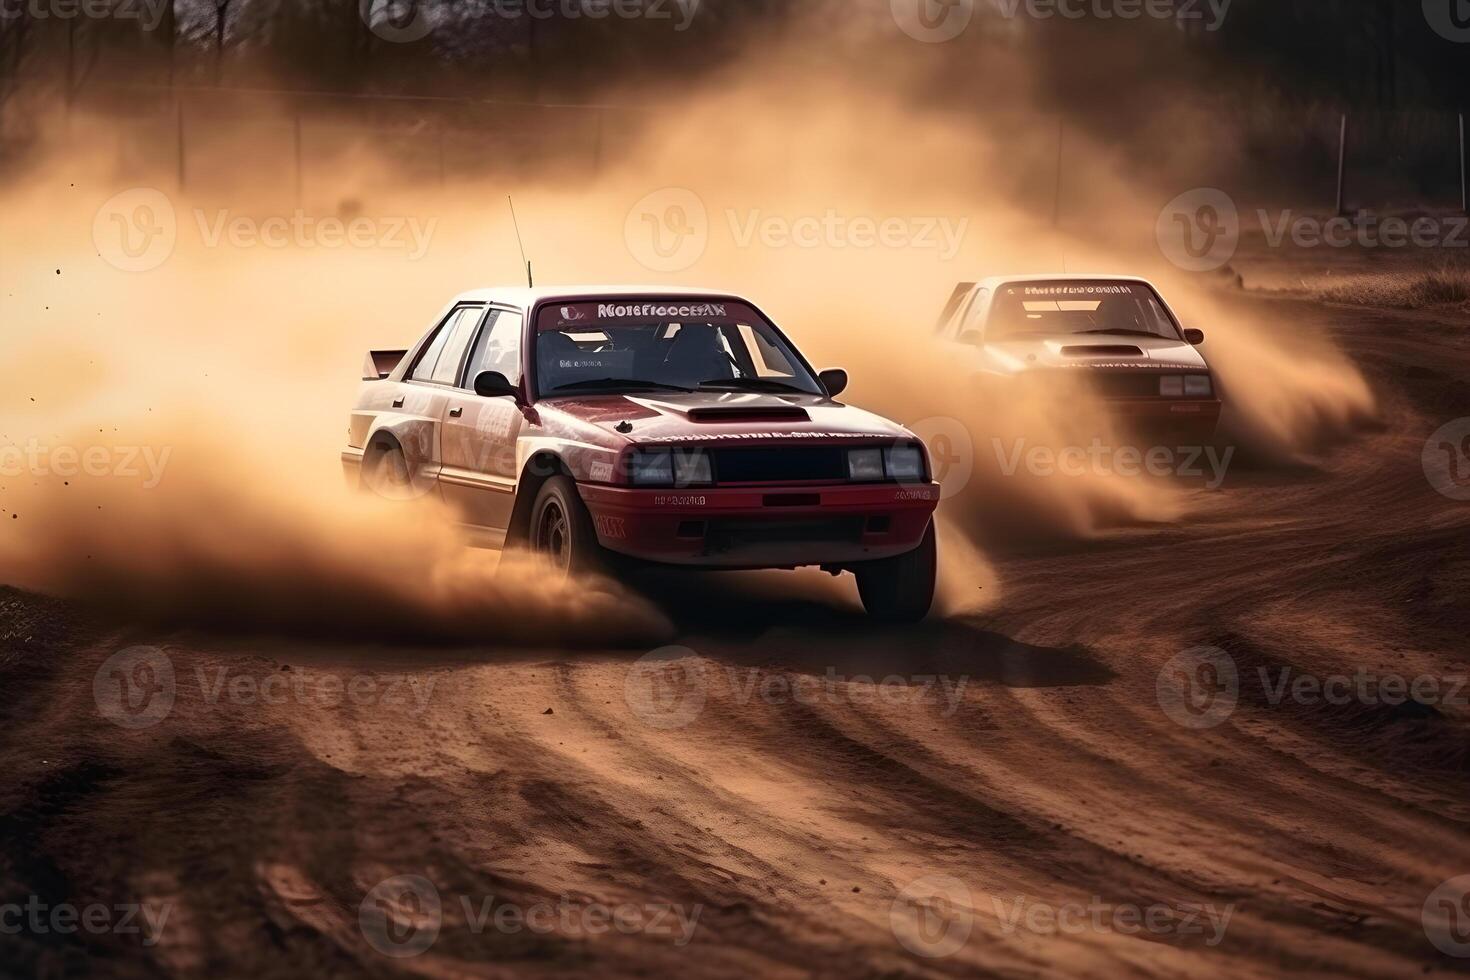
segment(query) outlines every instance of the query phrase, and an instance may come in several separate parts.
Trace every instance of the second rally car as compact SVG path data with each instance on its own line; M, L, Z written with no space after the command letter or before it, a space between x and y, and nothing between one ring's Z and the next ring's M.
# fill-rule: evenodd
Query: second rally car
M606 567L608 557L704 569L820 568L855 574L863 605L877 618L900 622L921 620L932 606L937 564L934 516L940 497L922 441L893 422L837 401L849 380L843 370L817 372L768 317L742 296L692 290L589 288L485 289L456 297L412 350L370 353L343 458L350 480L389 496L437 495L454 508L472 535L493 546L529 548L567 570Z

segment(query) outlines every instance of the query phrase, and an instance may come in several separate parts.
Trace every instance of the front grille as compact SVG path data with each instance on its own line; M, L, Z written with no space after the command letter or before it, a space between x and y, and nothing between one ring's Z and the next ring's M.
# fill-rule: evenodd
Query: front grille
M865 525L864 517L795 521L741 520L719 520L710 522L706 537L706 548L711 553L731 552L745 546L793 543L852 543L861 541Z
M716 484L747 483L774 483L811 481L844 482L848 477L845 451L841 447L812 446L737 448L717 448L710 451Z
M1087 383L1103 398L1160 398L1160 374L1152 372L1097 372L1088 376Z

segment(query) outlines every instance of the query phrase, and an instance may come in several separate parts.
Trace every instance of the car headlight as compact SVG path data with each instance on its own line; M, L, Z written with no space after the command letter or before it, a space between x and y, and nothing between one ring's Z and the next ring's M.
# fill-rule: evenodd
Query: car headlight
M902 482L921 482L924 476L924 464L922 451L916 446L902 446L888 449L885 453L885 462L888 479Z
M634 486L679 486L709 485L713 482L711 458L702 450L682 450L659 449L637 451L631 456L630 479Z
M1213 393L1211 376L1206 375L1193 375L1185 377L1184 386L1184 393L1188 397L1208 398Z
M881 449L861 449L848 452L848 465L850 479L856 482L881 482L884 478L884 455Z
M1183 397L1185 386L1184 376L1165 376L1160 378L1160 397Z

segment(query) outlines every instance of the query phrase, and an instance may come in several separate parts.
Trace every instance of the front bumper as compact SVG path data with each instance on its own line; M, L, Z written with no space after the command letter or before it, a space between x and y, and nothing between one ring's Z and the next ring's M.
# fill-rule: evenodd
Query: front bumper
M918 548L941 498L938 484L779 486L677 490L651 490L592 485L579 486L603 546L613 552L652 562L684 566L733 569L788 568L810 565L842 566L901 555Z
M1107 400L1107 404L1117 418L1136 433L1147 437L1186 440L1200 444L1209 443L1218 428L1223 406L1221 401L1212 399L1117 398Z

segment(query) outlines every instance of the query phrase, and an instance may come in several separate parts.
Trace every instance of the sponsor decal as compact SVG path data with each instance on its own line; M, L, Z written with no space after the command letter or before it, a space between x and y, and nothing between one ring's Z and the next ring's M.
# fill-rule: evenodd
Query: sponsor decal
M1046 297L1067 296L1134 295L1135 288L1128 285L1066 285L1062 286L1024 286L1024 296L1042 296ZM1008 295L1014 294L1014 290L1008 290Z
M654 496L653 505L657 507L704 507L708 505L708 499L704 496Z
M911 489L898 491L895 496L895 501L933 501L938 499L938 492L932 489L926 488L921 489Z
M590 465L589 475L590 479L595 482L610 482L613 476L613 464L606 462L595 462Z
M725 318L728 310L724 304L686 304L680 305L643 303L625 305L599 304L597 315L599 319L612 319L653 317L661 319L668 318L689 318L698 319Z
M597 533L601 538L613 540L626 540L627 536L626 524L624 519L619 517L598 516L594 518Z
M879 433L844 432L762 431L731 433L704 433L680 435L660 436L659 443L711 442L734 441L773 441L848 440L892 440L894 436Z
M579 310L576 307L566 306L561 307L561 316L563 321L568 322L575 322L583 320L587 318L587 314Z

